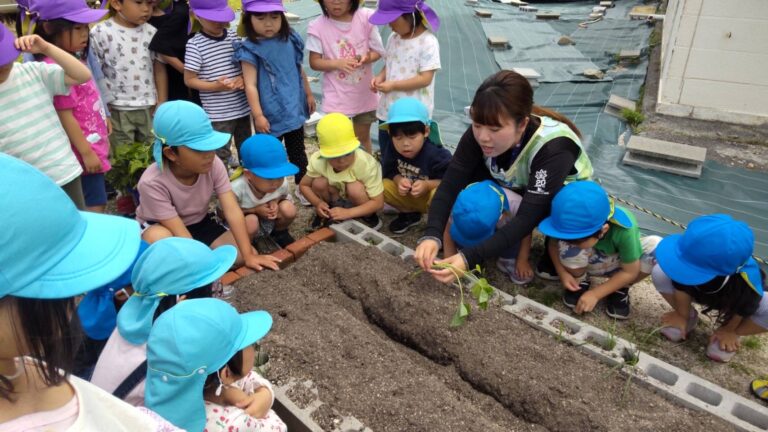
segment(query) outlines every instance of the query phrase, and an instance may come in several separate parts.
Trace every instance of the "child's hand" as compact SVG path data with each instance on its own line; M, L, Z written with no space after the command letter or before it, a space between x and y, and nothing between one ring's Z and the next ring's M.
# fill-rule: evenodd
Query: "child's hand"
M110 117L107 117L105 121L107 129L107 136L109 136L112 134L113 130L113 125Z
M357 59L351 58L343 58L335 60L334 67L338 70L340 70L348 73L352 73L359 67L359 63Z
M384 78L377 75L371 80L370 87L371 91L375 93L378 91L378 87L383 81L384 83Z
M242 76L243 75L230 79L229 85L232 90L243 90L244 88L244 81Z
M376 89L380 92L384 93L388 93L394 90L394 83L391 81L383 81L376 85Z
M718 341L720 349L729 352L735 352L739 350L740 346L740 342L739 337L735 332L728 330L724 329L721 327L714 332L710 337L709 342L711 343L715 341Z
M255 392L244 399L236 403L235 406L243 410L251 416L255 418L264 418L271 407L272 398L269 389L265 387L259 387Z
M664 326L678 328L680 331L683 340L687 338L687 318L683 317L675 311L673 310L662 315L661 321Z
M270 133L270 124L266 117L262 114L254 115L254 127L257 132L262 133Z
M33 54L44 54L47 52L51 45L39 36L37 35L30 35L28 36L22 36L15 40L14 44L16 48L24 52L27 52Z
M245 259L245 265L250 268L256 271L261 271L265 268L277 271L279 268L278 264L282 261L271 255L252 254Z
M579 299L574 310L576 314L587 313L593 311L599 300L594 291L591 290L584 293Z
M422 180L417 180L413 182L410 192L410 196L411 195L415 197L420 197L427 193L429 189L426 182Z
M352 218L349 214L349 209L341 207L334 207L329 210L331 219L337 221L341 221Z
M405 177L401 177L398 182L398 191L399 195L403 196L407 196L411 190L411 189L413 185L410 179L409 179Z
M519 280L528 280L533 278L533 270L530 263L527 259L523 260L519 259L516 262L516 266L515 270L516 276Z
M309 91L307 94L307 100L308 112L310 115L316 111L316 101L313 94Z
M319 217L324 218L329 218L331 217L329 204L323 201L318 205L315 208L316 213Z
M92 151L88 151L81 155L85 168L86 174L92 174L100 172L102 170L102 166L101 162L96 154Z
M563 274L560 274L560 280L565 289L572 291L578 291L580 288L578 283L572 275L566 271L564 271Z
M252 209L252 213L258 216L259 218L264 219L269 219L269 216L270 210L268 206L269 203L265 203L255 207Z

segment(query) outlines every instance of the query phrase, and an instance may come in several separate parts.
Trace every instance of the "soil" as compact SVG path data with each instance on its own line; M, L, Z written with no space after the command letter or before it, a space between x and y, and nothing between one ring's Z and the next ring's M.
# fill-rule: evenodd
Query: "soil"
M312 379L320 400L330 407L319 416L332 419L334 413L354 416L374 431L511 431L733 430L727 423L674 404L598 362L528 326L501 309L497 300L484 312L475 308L464 326L452 329L448 323L458 303L458 290L415 272L413 265L372 248L350 243L325 243L312 248L301 260L284 271L257 273L238 282L233 304L241 310L266 309L274 315L274 327L262 344L270 353L270 379L276 384Z

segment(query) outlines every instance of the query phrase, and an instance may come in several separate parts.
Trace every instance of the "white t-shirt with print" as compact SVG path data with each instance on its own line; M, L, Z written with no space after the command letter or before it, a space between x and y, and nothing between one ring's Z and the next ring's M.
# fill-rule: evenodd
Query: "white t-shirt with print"
M265 194L261 199L257 198L253 193L245 176L243 175L231 182L232 190L241 208L246 209L251 209L258 206L279 198L291 199L290 196L288 182L286 178L281 185L276 191L269 194Z
M386 81L398 81L413 78L420 72L441 69L439 45L438 41L434 34L427 30L417 37L410 39L402 39L398 34L393 32L388 39L385 56L386 72ZM429 85L423 88L411 91L394 91L387 93L381 93L376 117L381 120L387 120L389 106L397 100L404 97L412 97L420 100L427 108L431 119L434 106L434 89L435 79Z

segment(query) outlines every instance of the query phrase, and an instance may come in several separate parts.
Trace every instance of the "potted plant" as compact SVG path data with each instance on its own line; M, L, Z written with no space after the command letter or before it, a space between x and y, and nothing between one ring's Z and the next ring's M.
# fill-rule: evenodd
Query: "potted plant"
M144 171L153 161L151 153L151 146L144 143L137 142L130 144L120 145L115 148L111 158L112 169L106 173L106 181L121 194L117 202L118 212L122 214L132 214L139 200L138 192L135 187Z

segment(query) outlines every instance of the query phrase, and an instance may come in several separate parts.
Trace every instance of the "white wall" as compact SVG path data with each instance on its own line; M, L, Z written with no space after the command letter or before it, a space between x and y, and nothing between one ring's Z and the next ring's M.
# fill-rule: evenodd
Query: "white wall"
M664 25L662 43L661 74L657 110L666 114L747 124L757 124L768 123L768 0L669 0Z

